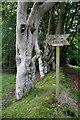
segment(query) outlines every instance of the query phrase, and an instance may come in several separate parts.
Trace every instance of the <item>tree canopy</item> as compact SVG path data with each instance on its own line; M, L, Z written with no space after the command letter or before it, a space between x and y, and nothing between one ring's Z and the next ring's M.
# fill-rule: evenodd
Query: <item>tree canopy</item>
M65 3L65 9L62 17L64 17L63 25L62 29L62 33L65 34L70 34L68 40L70 44L70 46L67 46L61 47L61 65L63 65L67 63L73 64L75 65L79 65L80 60L79 53L79 45L80 41L78 37L79 36L78 29L79 31L79 27L78 27L80 23L79 17L80 3L78 2L74 2L72 3ZM16 37L16 21L17 3L15 2L3 2L2 5L2 61L3 69L9 69L15 71L15 68L14 70L12 69L16 67L15 51ZM44 49L43 44L46 38L46 34L47 34L49 28L48 27L50 16L51 18L50 33L48 34L54 34L56 33L57 23L58 25L59 16L61 8L61 3L56 3L54 7L44 15L44 16L40 23L38 31L39 31L39 42L40 48L43 52L44 55ZM34 3L28 2L27 13L27 17L28 17L31 11L31 9ZM33 57L35 54L35 50L33 50ZM36 66L38 66L37 64L36 62ZM43 3L38 3L41 4Z

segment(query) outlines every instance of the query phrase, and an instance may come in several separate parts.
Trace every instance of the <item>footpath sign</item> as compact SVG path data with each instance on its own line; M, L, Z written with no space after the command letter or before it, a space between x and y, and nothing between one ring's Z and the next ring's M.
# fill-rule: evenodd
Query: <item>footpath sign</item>
M50 35L46 36L46 41L49 45L54 46L56 46L56 94L57 98L59 94L59 74L60 60L60 47L58 46L71 45L69 43L66 39L68 38L69 34L56 34L54 35Z
M66 40L69 35L70 34L57 34L53 35L50 35L46 37L46 42L50 45L55 46L59 46L70 45L67 40Z

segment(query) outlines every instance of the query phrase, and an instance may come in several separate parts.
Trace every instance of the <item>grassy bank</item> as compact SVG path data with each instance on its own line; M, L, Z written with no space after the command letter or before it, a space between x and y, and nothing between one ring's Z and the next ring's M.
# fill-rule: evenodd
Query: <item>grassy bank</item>
M77 108L73 109L67 104L58 103L56 97L56 72L54 69L54 71L47 74L44 78L45 79L39 79L35 81L35 88L32 90L24 97L20 100L18 102L15 98L15 94L14 96L15 90L16 79L15 75L13 75L3 74L2 78L3 88L2 87L3 95L3 118L74 118L79 116L76 116L76 109ZM66 91L70 96L76 100L77 99L79 94L78 93L76 89L71 88L71 87L67 82L67 81L63 72L63 70L61 67L60 74L60 94L62 91Z

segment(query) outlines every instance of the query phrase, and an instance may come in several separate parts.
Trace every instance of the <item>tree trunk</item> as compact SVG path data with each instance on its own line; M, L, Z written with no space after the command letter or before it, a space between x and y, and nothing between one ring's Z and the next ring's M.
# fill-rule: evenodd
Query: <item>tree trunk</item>
M65 16L65 3L63 1L61 4L61 8L59 18L57 27L56 32L56 34L60 34L63 33L64 26Z
M36 54L40 55L39 56L38 59L39 65L39 69L41 78L43 78L45 74L44 73L44 68L42 58L42 52L39 47L38 40L38 30L36 33L37 36L35 40L35 48Z
M27 17L27 2L23 3L24 2L18 2L17 17L17 21L16 36L16 59L17 69L16 84L16 97L17 101L18 99L22 99L20 98L25 95L30 89L34 87L33 77L32 73L33 75L33 65L31 60L32 52L33 45L32 36L31 29L29 26L28 30L26 25Z
M55 67L55 47L49 46L47 42L45 40L44 45L44 73L48 73L49 71L54 69ZM49 18L48 29L47 35L51 34L50 33L51 26L52 18L52 9L49 14Z
M18 0L17 15L17 19L16 36L16 63L17 67L16 84L16 99L18 100L22 98L22 96L23 96L32 88L34 88L35 71L35 59L36 57L38 58L39 56L39 68L41 76L42 78L44 75L43 70L42 59L40 53L41 53L37 42L38 34L38 28L43 15L50 9L52 8L50 7L53 7L55 3L51 3L53 4L47 2L42 4L41 6L39 3L35 2L32 8L29 16L27 20L27 2L19 2ZM32 50L34 45L35 45L36 53L38 53L38 56L34 56L32 59ZM41 12L42 11L44 12Z

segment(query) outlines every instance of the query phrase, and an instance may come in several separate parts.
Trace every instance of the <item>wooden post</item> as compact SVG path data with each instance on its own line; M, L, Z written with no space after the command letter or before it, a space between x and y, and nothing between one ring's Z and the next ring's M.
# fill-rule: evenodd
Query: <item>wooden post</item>
M60 60L60 47L58 45L56 48L56 94L57 98L59 94L59 72Z
M59 95L59 74L60 60L60 47L58 46L70 45L68 41L66 39L68 38L69 34L58 34L54 35L49 35L46 37L46 41L49 45L56 46L56 97L60 96Z

